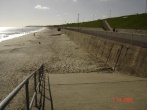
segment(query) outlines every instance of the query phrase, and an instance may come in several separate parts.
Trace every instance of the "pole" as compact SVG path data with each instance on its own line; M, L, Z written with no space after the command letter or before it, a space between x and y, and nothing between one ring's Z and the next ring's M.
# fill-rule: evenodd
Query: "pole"
M111 17L111 9L110 11L110 19Z
M79 29L79 17L80 15L78 13L78 31Z
M147 13L147 0L146 1L145 13Z
M26 98L26 109L29 110L29 92L28 85L29 83L27 78L27 81L25 85Z

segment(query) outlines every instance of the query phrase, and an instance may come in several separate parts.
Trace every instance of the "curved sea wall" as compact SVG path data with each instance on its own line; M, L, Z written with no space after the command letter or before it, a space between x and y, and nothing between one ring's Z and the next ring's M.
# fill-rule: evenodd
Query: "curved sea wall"
M63 29L62 32L69 36L71 39L81 47L90 53L102 60L114 70L124 74L132 75L142 77L147 77L147 49L141 47L135 46L128 44L117 42L105 39L102 39L102 38L89 35L81 33L68 30Z

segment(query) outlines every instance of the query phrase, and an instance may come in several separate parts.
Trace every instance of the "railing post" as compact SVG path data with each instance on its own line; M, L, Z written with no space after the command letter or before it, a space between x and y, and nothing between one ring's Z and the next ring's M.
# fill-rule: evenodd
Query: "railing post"
M49 78L48 76L48 80L49 92L51 104L51 110L54 110L53 105L53 101L51 91Z
M143 34L141 37L141 47L143 47Z
M40 78L41 77L40 72L40 68L39 70L39 78L38 76L39 84L39 94L40 92L40 87L41 83Z
M43 88L44 92L43 95L43 99L42 110L44 110L45 106L45 75L42 77L44 78L43 83ZM42 67L42 69L43 69L43 68Z
M131 46L133 43L133 34L131 34Z
M41 94L40 97L39 106L39 110L44 107L41 106L43 106L42 104L42 100L43 92L42 94L43 90L43 84L42 86L43 75L43 68L44 70L43 66L43 64L39 69L39 93ZM41 87L41 88L40 89L40 87Z
M25 84L25 88L26 96L26 106L27 110L29 110L29 90L28 85L29 83L28 78Z
M42 65L42 73L44 76L44 65Z
M36 79L36 73L35 71L34 78L34 89L36 93L35 100L35 105L37 108L37 90L36 86L37 88Z

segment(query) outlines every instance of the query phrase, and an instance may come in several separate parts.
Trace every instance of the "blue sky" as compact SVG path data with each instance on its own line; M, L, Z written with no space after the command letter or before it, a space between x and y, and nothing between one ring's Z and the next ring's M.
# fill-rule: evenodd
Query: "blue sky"
M141 13L145 13L145 7L146 1L144 0L0 0L0 25L1 27L12 26L16 26L37 25L48 25L61 24L66 23L77 22L78 12L80 15L80 21L87 21L106 18L110 16L110 9L111 11L111 17L121 16L125 15Z

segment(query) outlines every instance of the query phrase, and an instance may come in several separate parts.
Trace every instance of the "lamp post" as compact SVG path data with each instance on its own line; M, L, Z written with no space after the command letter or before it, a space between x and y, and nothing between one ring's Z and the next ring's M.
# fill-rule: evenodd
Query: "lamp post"
M111 17L111 9L110 11L110 19Z
M147 0L146 1L145 13L147 13Z
M78 31L79 29L79 19L80 15L78 13Z

